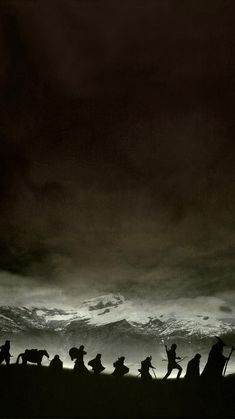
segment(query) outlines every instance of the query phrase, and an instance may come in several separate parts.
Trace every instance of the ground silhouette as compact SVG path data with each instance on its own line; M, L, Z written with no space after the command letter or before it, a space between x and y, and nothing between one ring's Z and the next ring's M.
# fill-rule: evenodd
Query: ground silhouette
M139 417L230 417L234 417L235 405L234 393L235 383L235 376L229 376L210 386L205 385L201 382L188 385L187 380L179 379L158 380L153 379L146 382L139 378L126 376L120 379L107 374L96 375L92 373L83 376L75 374L73 370L64 369L56 373L48 367L38 367L34 365L19 365L13 364L9 366L4 365L0 366L1 417L46 417L98 417L102 418Z

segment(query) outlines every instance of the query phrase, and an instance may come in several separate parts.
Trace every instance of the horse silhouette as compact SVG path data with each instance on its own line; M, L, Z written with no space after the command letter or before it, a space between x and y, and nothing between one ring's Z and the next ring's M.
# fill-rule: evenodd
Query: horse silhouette
M19 361L21 357L22 359L22 363L23 365L27 365L27 362L34 363L38 365L39 366L41 366L43 356L45 356L49 359L49 355L47 351L46 350L30 349L26 349L24 353L21 353L18 355L16 363L19 364Z

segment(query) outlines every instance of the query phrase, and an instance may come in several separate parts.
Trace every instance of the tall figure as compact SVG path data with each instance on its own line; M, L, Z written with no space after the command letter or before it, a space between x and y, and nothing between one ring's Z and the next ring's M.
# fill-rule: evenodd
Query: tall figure
M218 337L216 337L217 341L212 347L209 353L208 359L201 376L203 377L201 378L207 379L211 381L215 381L221 378L223 374L223 372L226 362L229 359L223 355L223 348L226 346L224 342Z
M0 346L0 365L4 360L7 366L8 365L10 364L10 356L11 358L10 349L10 341L6 339L5 344L4 344Z
M172 344L170 349L167 348L167 345L165 345L168 361L168 367L167 372L163 379L164 379L168 378L174 368L178 370L177 379L179 378L182 372L182 367L175 361L178 360L176 359L181 360L181 357L176 356L176 350L177 346L174 342L174 344Z

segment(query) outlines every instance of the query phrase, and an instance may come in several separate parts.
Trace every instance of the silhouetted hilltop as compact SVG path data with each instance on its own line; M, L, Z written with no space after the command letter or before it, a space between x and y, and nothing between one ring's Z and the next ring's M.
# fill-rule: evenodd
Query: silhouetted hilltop
M201 382L197 385L189 386L185 380L172 381L152 380L149 384L135 377L126 377L122 379L117 379L109 375L103 375L96 377L91 374L84 377L78 376L71 370L64 370L56 374L51 372L49 368L32 366L18 366L13 364L8 368L4 366L0 366L1 417L131 417L234 417L235 405L234 395L235 381L235 376L229 376L216 386L203 386Z

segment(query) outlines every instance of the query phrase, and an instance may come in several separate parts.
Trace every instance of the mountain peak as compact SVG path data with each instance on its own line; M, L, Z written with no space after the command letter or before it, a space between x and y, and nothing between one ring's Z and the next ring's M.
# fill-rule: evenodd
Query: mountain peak
M92 298L83 302L82 306L88 308L89 311L105 309L112 307L117 307L121 304L123 304L125 300L123 296L120 294L114 294L110 293L110 294L103 295L98 297Z

